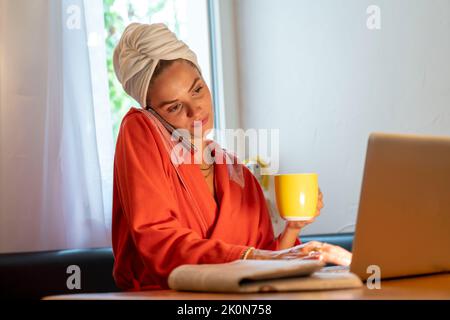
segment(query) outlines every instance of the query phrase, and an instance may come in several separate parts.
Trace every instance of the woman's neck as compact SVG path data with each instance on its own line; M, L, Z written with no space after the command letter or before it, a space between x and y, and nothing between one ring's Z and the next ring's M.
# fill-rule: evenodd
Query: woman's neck
M192 143L197 147L197 151L195 154L194 159L194 163L199 165L202 168L208 167L211 165L212 159L207 159L208 157L204 155L208 153L204 151L207 150L207 147L211 141L206 139L192 139L191 142Z

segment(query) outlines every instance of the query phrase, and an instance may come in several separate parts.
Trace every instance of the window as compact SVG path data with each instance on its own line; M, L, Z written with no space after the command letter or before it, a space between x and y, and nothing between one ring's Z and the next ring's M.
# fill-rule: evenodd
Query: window
M206 82L211 89L210 45L208 21L208 9L207 0L103 0L106 35L107 64L109 88L109 97L111 105L114 139L116 140L121 121L124 116L131 106L138 106L138 103L126 94L115 76L113 64L113 51L123 31L127 25L133 22L150 23L164 23L183 41L196 53Z

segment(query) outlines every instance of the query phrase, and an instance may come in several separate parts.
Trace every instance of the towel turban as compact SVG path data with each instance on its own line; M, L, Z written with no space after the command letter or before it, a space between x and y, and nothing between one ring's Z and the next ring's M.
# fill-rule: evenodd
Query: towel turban
M126 27L114 51L113 60L114 68L117 78L122 85L126 93L132 97L140 104L142 108L146 108L147 94L151 79L160 60L169 60L184 59L192 62L198 69L201 72L196 55L183 41L177 39L176 35L167 28L167 26L161 23L153 24L132 23Z

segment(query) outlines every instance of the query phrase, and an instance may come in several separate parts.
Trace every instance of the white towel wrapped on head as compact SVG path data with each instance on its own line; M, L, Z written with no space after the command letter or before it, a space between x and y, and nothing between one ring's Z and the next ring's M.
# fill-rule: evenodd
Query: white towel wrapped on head
M128 25L114 51L113 62L116 75L124 90L140 104L142 108L146 108L147 94L149 85L154 72L160 60L169 60L184 59L190 61L196 65L200 73L201 69L198 64L196 54L182 41L177 39L176 35L169 30L167 26L161 23L151 24L132 23Z

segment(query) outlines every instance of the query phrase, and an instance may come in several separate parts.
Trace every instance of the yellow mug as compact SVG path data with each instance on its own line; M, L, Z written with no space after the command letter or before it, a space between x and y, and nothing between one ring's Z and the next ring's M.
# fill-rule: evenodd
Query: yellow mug
M314 173L300 173L296 174L279 174L274 176L274 180L277 206L281 217L289 221L307 221L312 219L315 215L317 211L318 197L318 175Z

